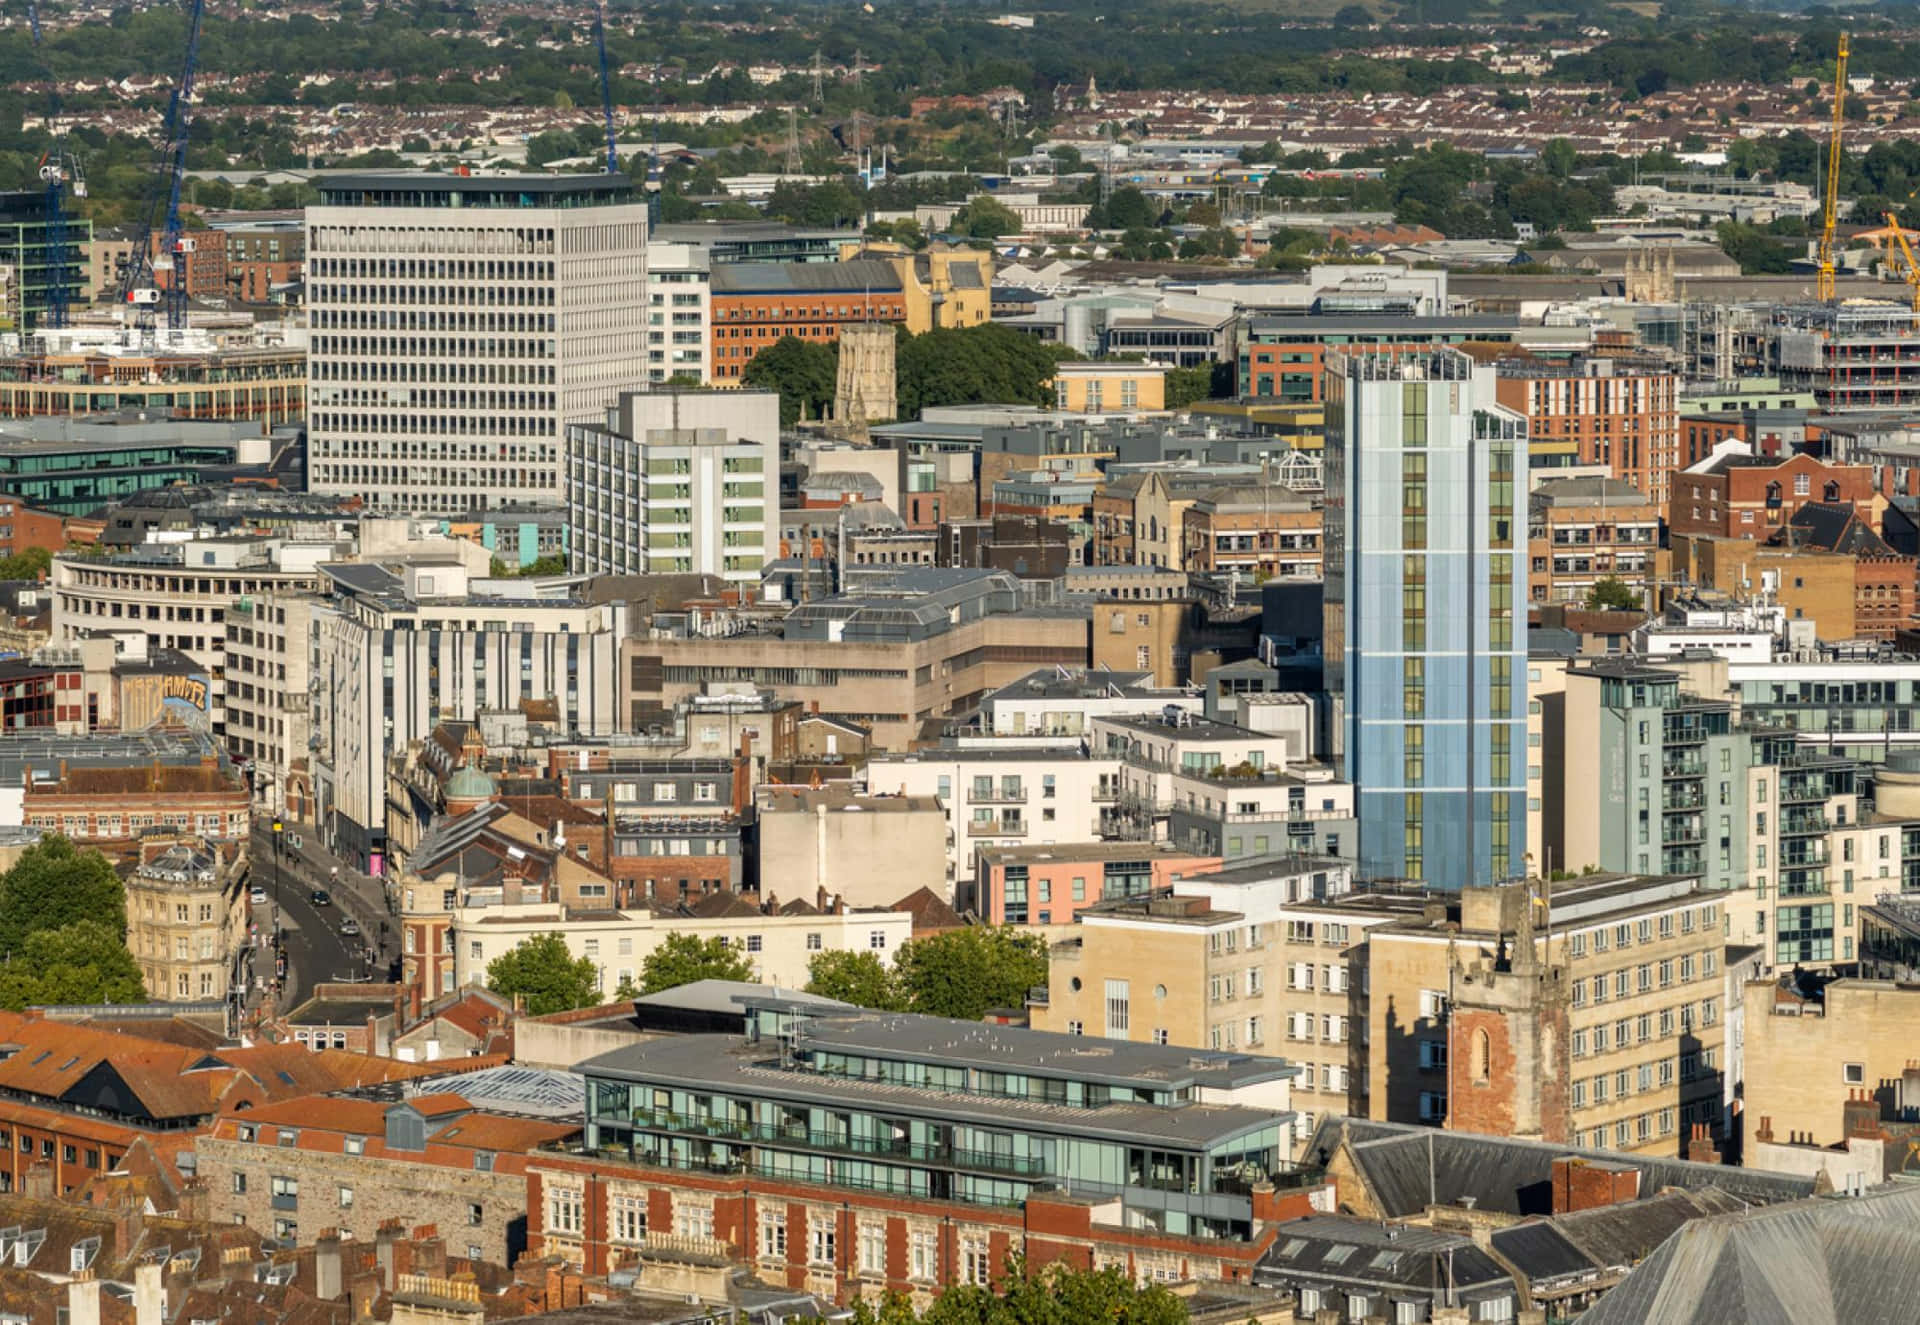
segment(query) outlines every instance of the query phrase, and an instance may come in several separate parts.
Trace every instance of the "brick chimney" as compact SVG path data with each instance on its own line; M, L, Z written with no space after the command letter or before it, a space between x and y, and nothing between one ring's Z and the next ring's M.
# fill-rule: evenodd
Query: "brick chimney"
M425 1225L415 1230L412 1245L414 1273L438 1279L445 1279L448 1275L448 1258L445 1240L438 1235L436 1226Z
M1774 1140L1774 1135L1771 1123L1771 1117L1763 1115L1760 1119L1758 1127L1755 1132L1754 1136L1755 1142L1771 1144Z
M373 1267L357 1271L348 1279L348 1290L352 1321L370 1320L374 1313L374 1306L382 1291L379 1271Z
M1691 1162L1714 1164L1721 1163L1720 1153L1707 1124L1695 1122L1692 1127L1683 1158Z
M389 1293L393 1291L398 1270L396 1263L396 1244L402 1240L403 1226L401 1220L391 1219L381 1223L376 1232L375 1243L375 1257L382 1289Z
M33 1163L21 1178L21 1194L30 1199L50 1200L55 1196L54 1167L44 1159Z
M1580 1156L1560 1156L1551 1162L1552 1213L1556 1215L1623 1204L1639 1199L1641 1171L1631 1164L1609 1161L1599 1161Z
M1843 1106L1843 1136L1850 1138L1857 1137L1872 1138L1882 1134L1879 1104L1867 1089L1849 1089L1848 1099Z
M92 1270L84 1270L75 1275L67 1284L67 1325L101 1325L101 1287Z

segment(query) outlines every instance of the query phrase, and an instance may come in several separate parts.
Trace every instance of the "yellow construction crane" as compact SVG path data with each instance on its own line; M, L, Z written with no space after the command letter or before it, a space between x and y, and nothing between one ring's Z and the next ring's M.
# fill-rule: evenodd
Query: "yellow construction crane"
M1909 240L1909 232L1901 226L1894 213L1888 212L1884 217L1887 227L1888 261L1898 275L1910 286L1912 307L1916 312L1920 312L1920 263Z
M1839 174L1841 165L1844 104L1847 86L1846 72L1849 53L1848 33L1839 34L1832 114L1831 134L1826 173L1822 226L1818 249L1818 298L1824 302L1834 300L1836 292L1835 274L1836 270L1835 251Z

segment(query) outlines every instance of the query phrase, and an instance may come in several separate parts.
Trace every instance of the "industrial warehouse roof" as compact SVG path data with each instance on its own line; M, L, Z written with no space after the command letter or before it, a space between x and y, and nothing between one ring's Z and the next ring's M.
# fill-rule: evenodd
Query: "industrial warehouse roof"
M899 293L902 288L899 276L889 263L874 258L830 263L737 263L717 265L712 271L712 290L715 295L734 295Z

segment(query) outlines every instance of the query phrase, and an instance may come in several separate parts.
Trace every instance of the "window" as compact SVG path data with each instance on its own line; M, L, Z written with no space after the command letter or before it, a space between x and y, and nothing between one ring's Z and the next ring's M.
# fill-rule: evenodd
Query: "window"
M1857 1062L1843 1063L1843 1083L1849 1085L1864 1085L1864 1064Z
M869 932L869 950L885 950L887 943L887 936L885 932L880 930L874 930Z
M938 1271L938 1260L935 1233L929 1230L915 1230L909 1233L908 1245L909 1253L909 1275L914 1281L934 1282Z
M830 1221L831 1216L817 1215L809 1218L808 1259L810 1265L831 1266L836 1264L836 1229Z
M469 1202L468 1207L468 1224L472 1227L478 1227L483 1225L485 1220L485 1213L483 1204L478 1202Z
M338 1203L341 1209L351 1209L354 1203L354 1192L352 1187L343 1185L338 1187Z
M763 1259L785 1259L787 1252L787 1221L785 1210L764 1209L760 1212L758 1255Z
M281 1175L271 1175L270 1180L270 1195L276 1199L276 1208L293 1208L299 1193L299 1183L297 1178Z
M676 1201L674 1212L675 1235L680 1237L712 1239L714 1230L714 1220L712 1208L708 1206L681 1205Z
M965 1284L986 1287L991 1285L992 1273L989 1244L985 1238L966 1237L961 1240L961 1282Z
M1066 1033L1070 1035L1078 1036L1083 1034L1083 1023L1078 1020L1069 1020L1066 1024Z
M762 951L762 936L758 934L751 934L746 937L746 950L751 953L757 953Z
M555 1188L547 1194L546 1230L552 1233L578 1235L583 1228L583 1199L581 1190L570 1188Z
M1127 1038L1129 1026L1129 982L1125 980L1107 979L1105 983L1105 1038Z
M243 1172L237 1171L232 1174L232 1191L237 1194L244 1194L248 1191L247 1180L247 1175Z
M872 1223L863 1223L858 1228L857 1243L858 1273L865 1275L883 1276L886 1272L886 1233L883 1225Z

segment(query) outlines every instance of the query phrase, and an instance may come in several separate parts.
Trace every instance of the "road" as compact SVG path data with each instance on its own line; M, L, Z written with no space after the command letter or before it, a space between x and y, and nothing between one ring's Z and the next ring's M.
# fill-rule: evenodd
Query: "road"
M260 849L252 877L255 885L265 890L267 900L252 907L254 922L260 935L272 935L277 897L279 926L284 933L287 968L278 1006L283 1011L297 1006L322 982L387 978L397 953L397 935L386 914L380 882L353 878L344 867L338 879L331 875L332 860L308 839L299 853L289 848L274 856L270 822L257 828L255 841ZM335 903L321 908L309 899L315 887L326 888ZM254 963L255 975L270 976L273 966L264 949ZM362 927L360 936L349 938L340 934L341 924L350 916ZM370 946L383 948L376 959L369 956ZM382 923L388 924L383 943Z

